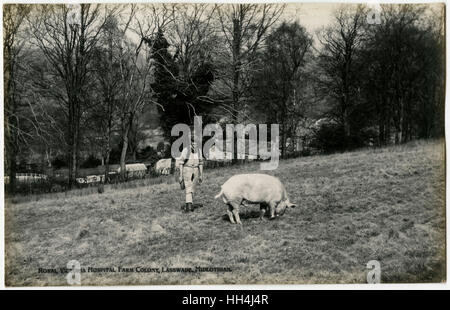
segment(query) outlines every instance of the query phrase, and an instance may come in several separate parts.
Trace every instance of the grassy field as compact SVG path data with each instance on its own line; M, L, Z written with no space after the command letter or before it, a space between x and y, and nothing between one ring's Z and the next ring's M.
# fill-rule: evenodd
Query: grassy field
M445 282L445 161L443 141L422 142L418 141L403 146L363 150L350 153L298 158L281 161L278 169L268 173L278 176L285 185L291 201L297 203L299 207L287 211L285 215L273 221L259 221L257 207L245 207L241 210L242 228L229 222L225 215L226 209L222 202L212 198L219 192L221 184L234 174L259 171L258 163L206 171L205 181L199 188L196 200L205 206L189 214L182 213L180 209L184 194L172 180L159 184L123 189L107 187L104 194L94 193L82 196L60 194L30 201L6 203L5 214L6 286L68 285L64 273L40 273L38 268L64 268L69 260L78 260L82 267L114 267L116 272L88 272L81 274L82 285L198 284L327 283L366 283L367 261L377 260L381 263L381 282ZM152 268L201 267L228 267L228 272L119 272L118 266L132 269L138 267Z

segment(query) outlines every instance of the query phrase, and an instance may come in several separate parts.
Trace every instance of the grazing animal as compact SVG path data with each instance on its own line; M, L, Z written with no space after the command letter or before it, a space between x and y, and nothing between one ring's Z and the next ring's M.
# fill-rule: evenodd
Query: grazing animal
M168 159L161 159L156 163L155 168L156 173L164 175L169 175L171 170L172 159L170 158L166 158Z
M270 214L270 219L274 219L277 216L282 216L285 212L286 208L293 208L297 206L290 202L284 186L278 178L264 174L239 174L231 177L222 185L220 193L214 197L216 199L222 197L224 203L228 205L227 213L231 223L235 223L242 224L239 217L239 208L243 203L266 204L269 206ZM266 210L261 207L261 212L260 216L262 220Z

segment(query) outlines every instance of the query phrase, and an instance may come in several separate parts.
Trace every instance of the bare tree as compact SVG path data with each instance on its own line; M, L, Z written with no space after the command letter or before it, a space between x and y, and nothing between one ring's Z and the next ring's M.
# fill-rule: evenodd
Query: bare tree
M235 124L238 120L239 114L243 107L242 99L248 92L251 77L257 64L257 53L262 46L268 33L268 29L276 22L281 15L284 9L284 5L264 4L235 4L229 5L226 4L217 6L217 11L220 27L226 47L222 56L222 60L224 60L226 69L222 77L224 89L217 92L224 94L227 99L223 102L223 106L231 115L231 119Z
M219 25L224 42L224 50L219 58L222 62L221 76L217 78L220 82L216 84L215 90L218 101L223 109L230 115L230 122L235 123L239 122L239 117L245 115L248 100L245 98L249 93L252 77L260 64L258 62L258 54L266 38L269 28L274 25L284 10L284 5L274 4L226 4L217 6L217 13L219 21ZM234 132L233 143L233 148L234 152L233 161L237 162L237 136Z
M344 137L347 138L351 136L351 128L349 118L350 113L355 105L356 96L359 81L355 64L358 50L363 42L363 26L366 21L366 11L362 5L343 5L335 12L333 24L319 33L318 38L322 46L318 57L320 72L318 76L319 85L322 91L325 96L331 98L331 102L336 105L334 112L336 113L337 121L342 124Z
M22 31L24 21L30 10L30 6L19 4L5 4L3 7L3 51L4 61L3 65L4 69L4 99L5 121L5 141L7 164L9 171L9 186L11 194L15 191L16 181L16 164L18 149L18 141L21 134L18 111L18 101L17 80L18 60L21 53L25 41L23 36L20 36L20 31Z
M173 125L179 123L192 123L194 115L202 115L207 122L211 117L210 113L214 105L206 96L214 79L215 65L214 59L218 48L219 37L214 26L214 16L215 6L204 4L175 4L173 8L173 20L163 31L159 31L152 41L153 47L153 60L155 64L154 76L152 87L155 93L155 98L163 107L157 111L165 121L162 128L166 137L172 139L170 132Z
M33 37L32 43L40 49L51 66L52 71L62 82L64 86L63 96L59 99L63 101L66 106L68 124L67 128L69 164L69 187L73 186L77 174L80 143L80 122L83 111L83 106L87 100L89 81L90 67L94 48L98 41L104 24L107 20L108 12L104 6L97 4L81 4L74 7L66 5L37 5L33 16L29 19L29 23Z
M362 84L362 91L365 96L366 106L373 109L373 122L378 130L378 144L383 145L391 142L398 143L404 143L417 136L421 138L428 138L432 136L436 127L440 122L435 120L443 112L443 71L444 65L442 37L440 26L443 17L438 12L434 16L427 5L400 4L382 5L380 23L374 27L367 26L367 39L363 47L365 67L363 72L365 77Z
M121 6L114 15L110 15L104 26L104 29L94 56L95 60L94 66L96 81L96 92L98 96L98 104L92 106L92 110L91 117L96 137L101 141L102 162L105 168L105 181L108 181L110 157L112 148L112 136L118 125L120 125L117 120L119 103L118 99L120 95L121 87L120 80L120 63L122 34L119 28L117 15L126 10Z
M171 23L167 30L169 44L175 48L175 58L179 65L180 71L178 83L179 82L188 84L196 70L206 59L212 59L217 38L215 34L216 30L214 26L214 16L216 7L206 4L176 4L174 7L174 23Z
M153 93L150 86L151 70L153 65L151 56L152 54L152 38L159 30L167 26L173 19L173 6L165 5L138 5L132 4L126 22L122 23L121 34L121 42L119 59L119 72L121 91L119 98L120 106L119 108L122 138L122 147L120 159L121 173L121 178L125 180L126 174L126 157L129 141L129 134L134 122L136 121L136 115L141 112L145 104L152 102L156 103L152 98ZM128 29L139 39L137 43L132 42L127 36Z
M254 102L252 107L266 113L266 121L280 123L281 135L280 139L281 145L281 155L283 158L286 154L286 145L289 138L292 140L298 126L300 119L304 118L308 106L307 101L313 101L304 94L307 89L308 84L306 78L307 74L305 69L306 61L312 45L312 38L300 24L296 23L283 23L271 32L266 41L267 46L262 56L264 61L265 67L258 71L253 77L254 81L252 89Z

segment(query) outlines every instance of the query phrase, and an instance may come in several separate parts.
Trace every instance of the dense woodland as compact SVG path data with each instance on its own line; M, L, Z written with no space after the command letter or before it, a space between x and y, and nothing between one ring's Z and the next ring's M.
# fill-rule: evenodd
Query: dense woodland
M149 148L139 150L137 146L142 136L138 126L143 111L151 105L156 108L165 137L171 142L170 129L177 123L191 124L195 115L201 115L204 123L280 123L280 149L282 158L312 149L328 152L348 150L359 147L406 143L411 140L444 136L445 62L444 5L398 4L381 5L377 23L370 22L374 11L363 5L341 5L325 28L310 34L301 23L285 17L289 6L278 4L156 4L116 4L47 5L5 4L3 10L5 172L10 176L10 191L15 189L15 174L24 169L22 163L32 161L39 166L68 167L68 187L73 186L80 167L104 163L107 175L109 164L121 164L123 173L126 162L147 160L167 151L163 144L156 150Z

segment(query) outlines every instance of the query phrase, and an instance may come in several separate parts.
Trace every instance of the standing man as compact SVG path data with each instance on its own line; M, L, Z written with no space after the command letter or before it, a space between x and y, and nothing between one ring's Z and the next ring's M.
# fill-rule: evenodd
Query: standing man
M203 160L200 148L197 144L194 139L194 135L191 135L191 142L190 147L184 148L179 159L179 165L180 173L179 182L184 181L186 194L186 203L183 207L184 212L194 211L193 202L193 196L197 182L202 184L203 178Z

